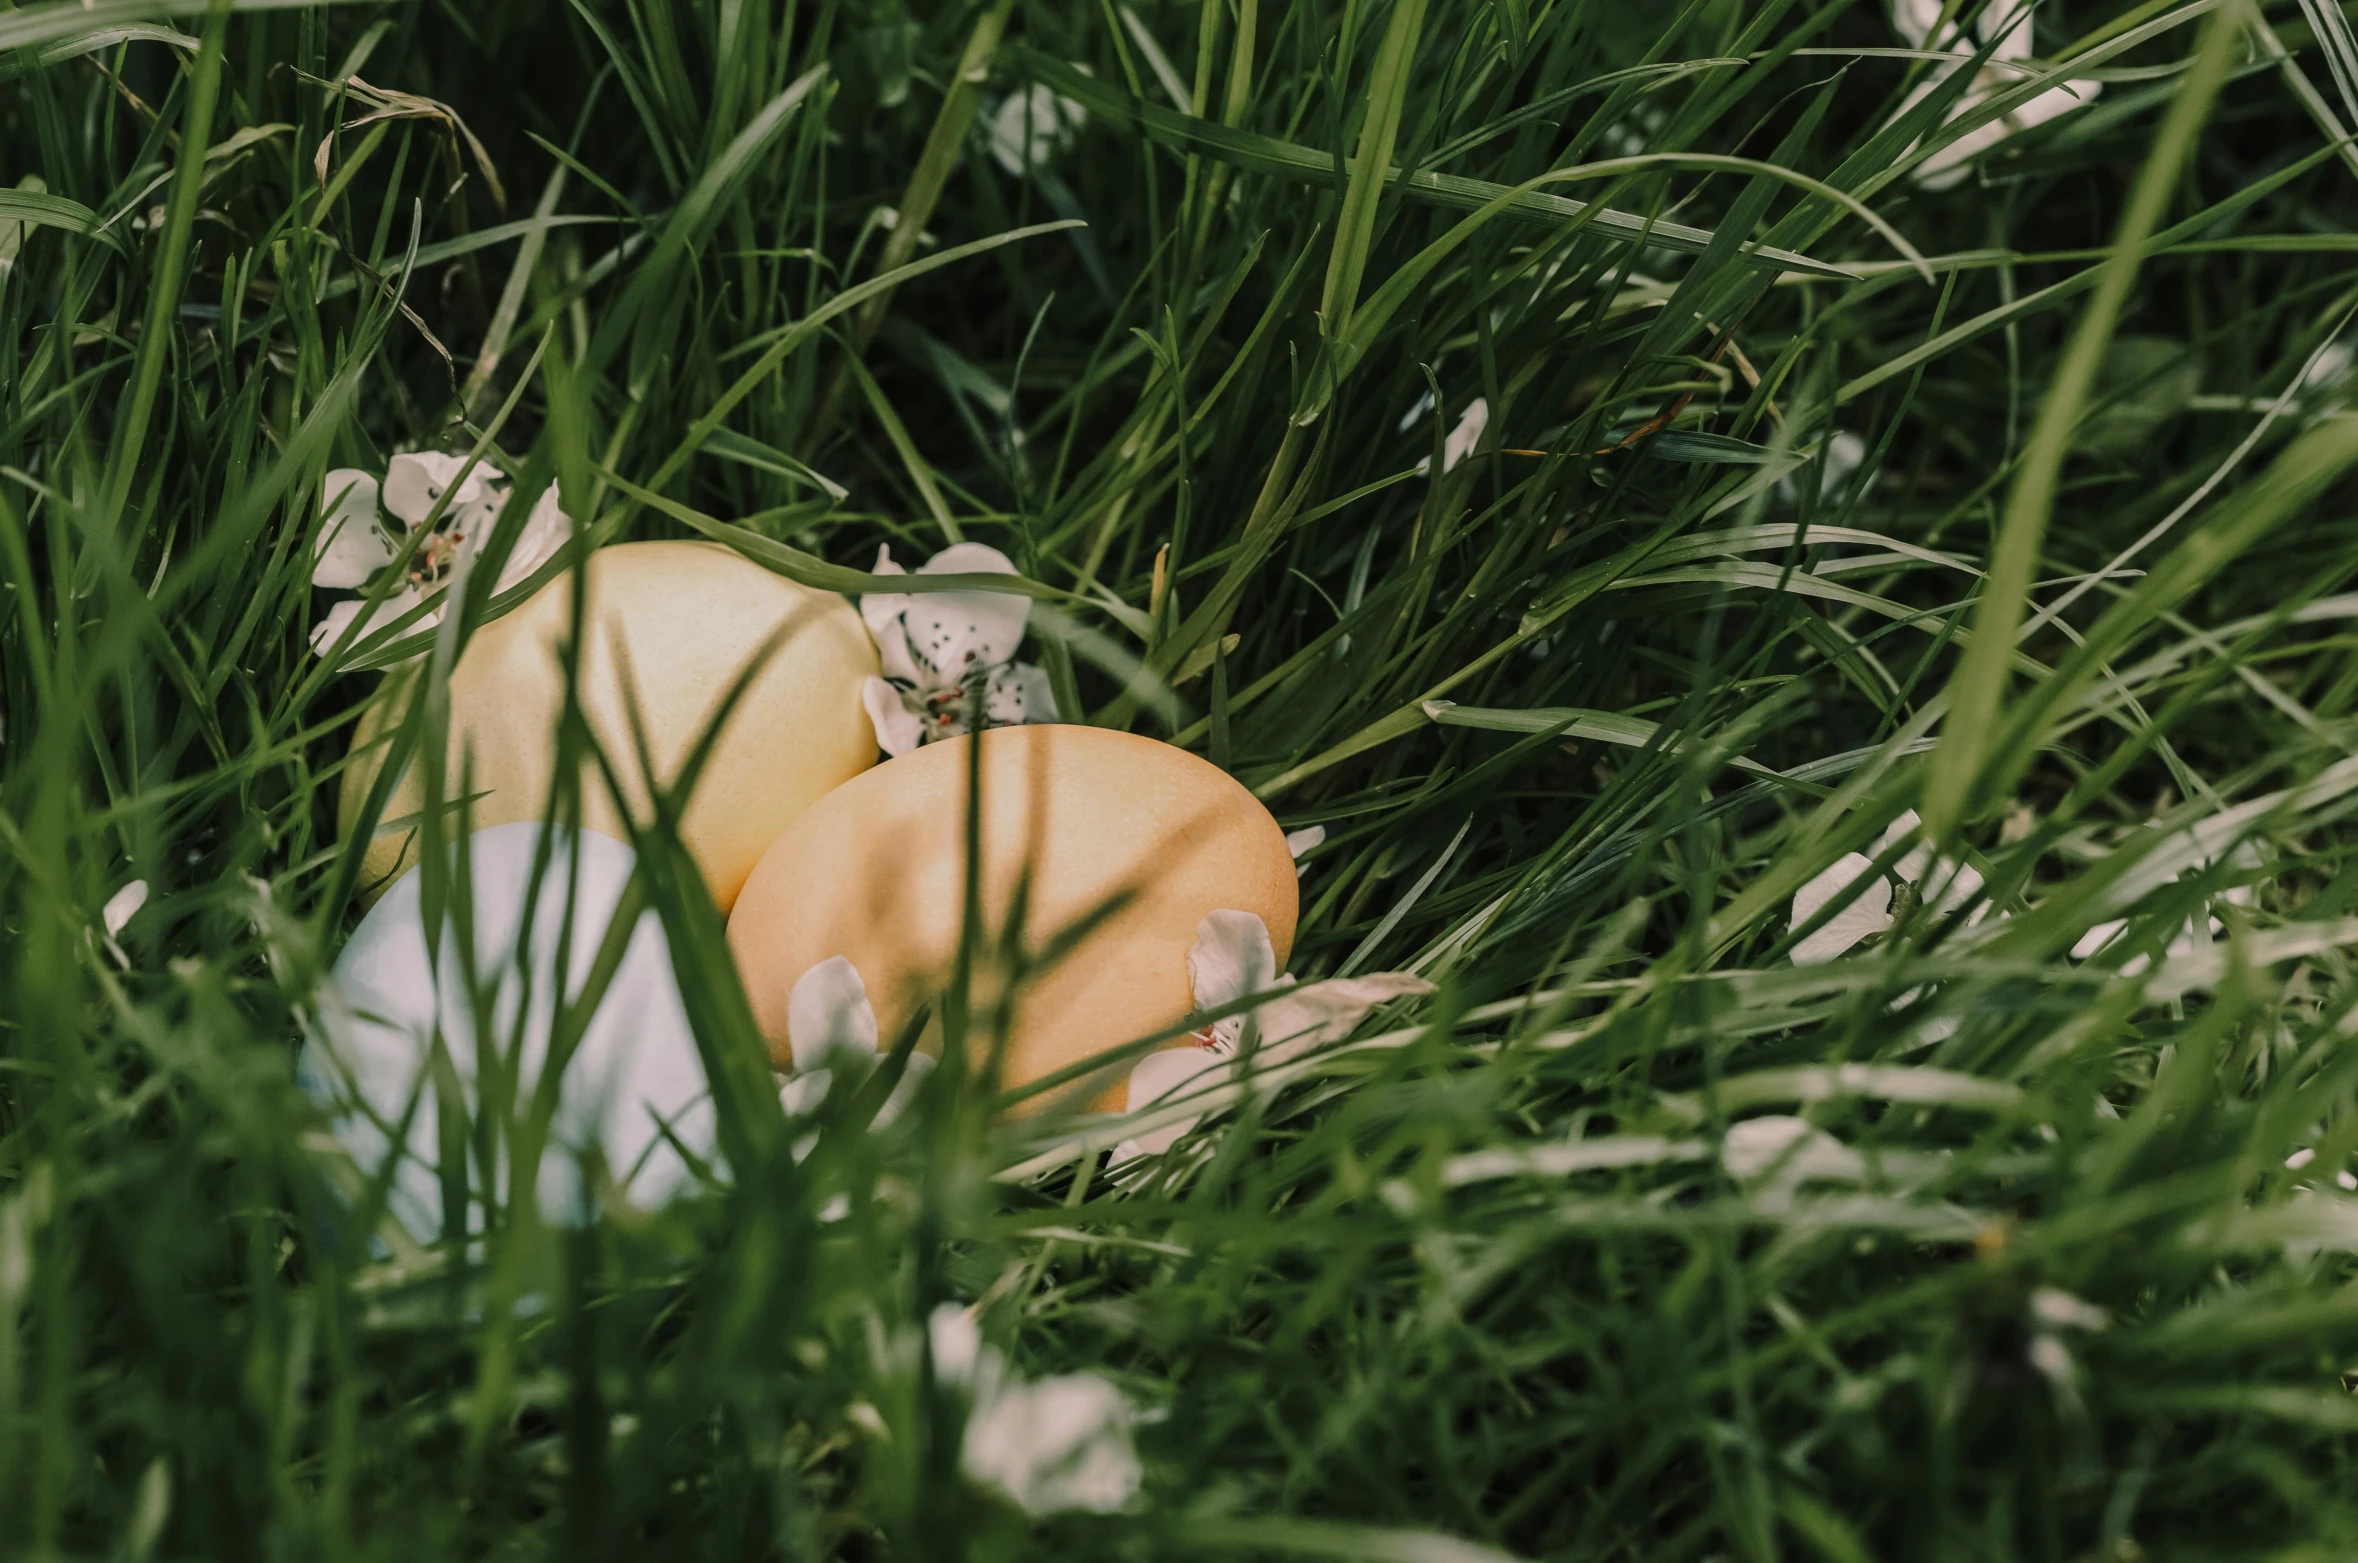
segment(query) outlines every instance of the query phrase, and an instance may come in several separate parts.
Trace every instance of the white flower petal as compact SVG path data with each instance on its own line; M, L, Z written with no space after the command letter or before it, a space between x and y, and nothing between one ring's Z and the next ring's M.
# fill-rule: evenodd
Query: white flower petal
M299 1072L309 1090L337 1113L333 1132L367 1173L398 1155L389 1201L395 1218L422 1243L442 1230L439 1110L476 1111L478 1013L462 972L457 927L443 923L438 954L430 956L420 875L414 868L395 882L363 920L341 954ZM691 1184L695 1175L671 1140L709 1163L718 1158L713 1106L657 916L650 909L633 926L622 961L564 1069L551 1143L538 1162L534 1189L545 1220L570 1224L585 1214L578 1157L594 1149L634 1201L657 1205ZM477 969L491 989L486 1032L504 1056L520 1036L520 1054L501 1063L516 1070L518 1101L535 1091L555 1025L557 992L579 993L634 870L631 848L601 835L554 831L551 859L536 888L532 869L545 826L523 823L489 827L467 838ZM426 1067L437 1036L448 1052L464 1097L440 1107ZM386 1131L422 1087L404 1144L392 1146ZM508 1169L495 1168L494 1197L507 1198ZM570 898L571 942L559 941ZM533 932L529 950L521 942L528 908Z
M797 1072L829 1067L829 1054L844 1048L872 1062L879 1050L878 1025L862 978L848 958L838 955L813 965L796 982L789 995L788 1022L790 1047Z
M1968 864L1959 863L1954 865L1937 864L1919 885L1921 901L1934 916L1945 918L1977 900L1985 888L1984 876ZM1983 902L1976 906L1966 921L1976 924L1989 913L1988 903Z
M1137 1413L1117 1386L1099 1375L1082 1373L1011 1385L981 1399L967 1421L960 1461L969 1478L998 1489L1025 1511L1036 1514L1075 1510L1108 1514L1124 1508L1138 1493L1144 1476L1131 1436Z
M1891 0L1891 22L1912 48L1925 48L1944 11L1944 0Z
M828 1068L818 1067L797 1072L781 1081L779 1087L781 1106L790 1118L808 1116L819 1109L832 1086L833 1072ZM818 1135L814 1132L797 1143L793 1158L799 1163L817 1143Z
M1223 1008L1251 994L1267 991L1275 981L1278 966L1267 927L1256 914L1232 909L1212 911L1199 922L1196 940L1186 956L1192 994L1198 1011Z
M1323 825L1309 827L1285 834L1285 843L1290 856L1297 861L1308 852L1322 844L1328 835Z
M526 580L561 549L572 537L572 523L561 507L556 486L552 483L535 503L495 585L495 591L506 591Z
M1865 1176L1865 1164L1859 1154L1804 1119L1786 1114L1744 1120L1730 1126L1723 1141L1721 1161L1730 1176L1743 1182L1771 1174L1780 1185L1793 1186L1805 1180L1858 1181Z
M1220 1083L1219 1077L1232 1067L1232 1060L1205 1047L1184 1046L1151 1052L1132 1069L1128 1082L1127 1110L1132 1113L1199 1092ZM1139 1156L1164 1154L1201 1121L1201 1112L1172 1119L1126 1139L1115 1147L1113 1159L1117 1165Z
M972 1391L983 1381L997 1379L1000 1360L997 1351L984 1343L971 1310L948 1303L938 1306L928 1321L928 1340L937 1380Z
M1487 428L1489 413L1486 398L1476 398L1462 413L1458 422L1444 441L1443 468L1445 473L1452 470L1474 451Z
M407 587L387 595L371 613L362 599L335 604L311 633L310 642L314 655L324 655L356 620L361 625L349 649L357 649L424 602L422 593ZM439 608L408 624L401 633L404 637L425 632L439 624L441 613Z
M972 591L907 595L899 623L910 654L931 683L956 684L970 665L989 667L1011 660L1021 643L1031 607L1029 597L1013 593ZM960 543L940 552L919 569L918 574L1019 574L1012 563L1001 551L980 543Z
M1433 984L1406 972L1380 972L1358 977L1339 978L1288 988L1253 1012L1260 1039L1256 1058L1263 1063L1278 1063L1345 1039L1372 1010L1399 998L1433 992Z
M1052 687L1043 669L1028 663L1008 663L992 674L986 689L986 719L993 726L1023 725L1029 723L1056 723L1060 718Z
M888 755L897 756L910 752L924 741L924 720L918 713L909 709L900 692L882 678L871 677L862 682L863 705L869 716L880 748Z
M1989 0L1977 20L1976 30L1984 44L1995 42L1992 59L2017 63L2031 60L2034 50L2033 26L2028 16L2028 0Z
M132 881L113 894L103 906L101 916L103 927L109 938L119 935L127 923L147 902L150 892L148 882L141 879Z
M325 476L322 499L323 518L316 544L312 585L345 590L358 587L396 558L396 551L377 520L378 485L375 479L360 469L333 469Z
M1796 965L1816 963L1835 958L1866 938L1890 928L1892 892L1888 879L1876 874L1847 906L1796 945L1791 956ZM1800 928L1873 867L1872 860L1859 853L1846 853L1827 869L1806 883L1793 898L1792 925Z
M886 658L885 672L892 677L914 682L918 671L907 659L906 638L899 628L899 620L913 599L908 593L871 592L860 595L858 604L864 622L881 655ZM874 575L904 575L908 572L892 558L890 545L880 545L877 557L869 572ZM902 665L896 668L891 660L897 653Z
M1029 167L1041 166L1066 149L1088 117L1082 105L1036 83L1005 98L987 122L987 142L992 157L1012 176L1021 177Z
M394 456L389 463L381 495L383 507L413 529L424 521L467 464L464 457L433 452L412 452ZM497 476L497 470L478 460L459 486L447 509L454 511L485 499L487 480Z

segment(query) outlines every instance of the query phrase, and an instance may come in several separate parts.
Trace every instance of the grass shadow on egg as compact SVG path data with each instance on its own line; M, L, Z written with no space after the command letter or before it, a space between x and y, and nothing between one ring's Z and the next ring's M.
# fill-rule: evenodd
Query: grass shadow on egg
M549 818L560 784L580 782L580 826L623 841L653 816L653 792L676 781L688 755L708 744L710 751L679 819L679 832L724 915L762 851L811 803L874 762L876 750L858 691L876 671L875 651L855 611L842 597L789 582L713 542L613 544L592 554L578 573L588 582L583 613L574 612L574 574L558 577L514 610L477 630L449 676L446 777L474 767L472 828ZM365 848L357 885L365 903L417 858L428 793L415 757L380 803L377 783L399 731L414 724L420 673L392 672L356 729L338 800L339 831L349 841L376 805L380 820ZM652 761L607 767L608 787L585 784L592 757L561 742L564 718L575 710L598 750ZM579 618L584 632L576 670L561 653ZM711 720L741 685L736 711L717 737Z
M761 1031L779 1068L794 1056L789 997L797 980L821 962L843 956L861 974L881 1037L897 1036L915 1013L936 1006L919 1046L938 1053L945 1039L939 1000L956 1002L971 815L981 864L974 966L964 1000L973 1018L965 1065L1005 1092L1068 1079L1089 1084L1022 1094L1012 1110L1027 1115L1074 1098L1103 1111L1126 1107L1127 1082L1073 1070L1104 1054L1103 1071L1130 1061L1132 1040L1165 1035L1186 1046L1183 1023L1195 1010L1186 959L1205 915L1222 908L1250 912L1266 925L1280 968L1291 948L1299 906L1293 864L1277 821L1239 782L1201 758L1155 739L1074 724L995 728L980 736L931 744L861 774L820 800L781 835L753 871L731 917L729 935ZM970 806L969 773L979 779L979 806Z

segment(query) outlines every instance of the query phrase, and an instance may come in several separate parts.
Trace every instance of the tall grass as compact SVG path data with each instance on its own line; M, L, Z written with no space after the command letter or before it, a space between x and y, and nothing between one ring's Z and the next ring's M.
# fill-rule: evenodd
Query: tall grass
M34 1557L1285 1555L1409 1559L2334 1556L2358 1543L2358 1195L2354 567L2353 199L2347 27L2335 3L2042 4L2020 96L2101 80L2094 104L1997 144L1942 190L1912 172L1976 123L1876 7L1815 0L1353 4L618 0L318 6L102 0L0 11L0 939L0 1546ZM552 481L593 540L719 535L784 574L853 588L877 549L991 541L1053 592L1042 649L1066 712L1202 752L1326 841L1306 859L1299 975L1410 968L1438 989L1212 1120L1146 1177L1112 1181L1070 1118L1006 1118L951 1088L873 1135L843 1105L804 1161L762 1091L727 1089L729 1186L662 1211L553 1230L518 1200L479 1238L393 1248L351 1232L348 1173L291 1067L320 975L357 915L358 848L335 833L345 745L384 668L434 642L402 631L315 658L310 570L323 473L414 447L482 450L529 498ZM957 1475L956 1415L916 1345L939 1304L965 1302L1025 1373L1102 1370L1151 1412L1134 1510L1034 1520ZM761 1084L719 922L660 824L638 845L707 1056ZM1849 851L1900 872L1890 927L1829 962L1789 959L1846 906L1795 918L1794 895ZM512 604L476 572L441 648ZM1930 819L1936 870L1886 829L1914 806ZM132 879L153 895L111 939L100 908ZM1001 107L1035 88L1082 108L1025 117ZM1447 438L1478 397L1488 423L1460 460Z

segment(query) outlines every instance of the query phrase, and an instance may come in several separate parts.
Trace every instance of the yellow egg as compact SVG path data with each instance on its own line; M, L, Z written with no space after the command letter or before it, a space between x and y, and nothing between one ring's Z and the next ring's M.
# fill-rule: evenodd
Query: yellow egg
M635 702L658 777L671 783L735 680L774 635L779 644L732 712L690 798L681 833L719 907L728 910L761 854L811 802L874 764L877 740L861 702L861 683L879 672L876 654L858 614L845 598L799 586L714 543L647 542L609 546L591 554L579 699L587 723L623 777L632 819L651 817L630 713ZM571 575L559 579L474 635L450 677L451 736L446 797L459 791L462 755L472 756L473 828L539 819L550 795L566 679L556 649L571 630ZM417 676L397 673L359 725L340 797L340 827L349 836L382 763L382 749L360 751L398 724ZM415 824L383 829L367 848L361 885L371 897L417 857ZM627 839L606 783L591 760L582 767L582 826ZM415 820L425 803L414 764L394 790L381 818Z
M1120 894L1130 898L1053 965L1020 983L1005 1038L1002 1086L1024 1086L1099 1052L1177 1024L1193 1010L1186 956L1205 915L1222 907L1257 914L1267 926L1281 970L1290 950L1298 912L1297 879L1281 828L1263 805L1226 773L1181 749L1147 738L1072 724L994 728L981 736L982 903L987 928L1006 930L1018 880L1030 873L1022 948L1033 953ZM969 738L925 746L845 783L802 815L763 856L737 903L728 932L759 1023L779 1068L790 1062L789 994L812 966L840 954L859 971L876 1014L881 1044L891 1047L912 1015L945 987L956 955L963 899ZM1093 1096L1101 1110L1126 1107L1126 1063Z

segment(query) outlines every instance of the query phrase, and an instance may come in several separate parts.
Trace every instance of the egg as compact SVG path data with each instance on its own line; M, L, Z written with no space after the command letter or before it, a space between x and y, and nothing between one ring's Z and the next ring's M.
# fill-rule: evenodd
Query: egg
M1119 895L1129 897L1057 961L1018 985L1006 1034L1001 1085L1017 1088L1113 1047L1173 1026L1193 1011L1187 958L1205 916L1221 908L1257 915L1266 926L1279 970L1291 948L1298 912L1297 879L1282 829L1259 800L1222 770L1165 742L1075 724L994 728L980 735L982 910L994 937L1008 926L1018 880L1030 873L1021 947L1033 953ZM785 1068L795 1053L790 1001L797 981L819 964L842 956L859 974L886 1047L947 983L956 957L963 905L968 770L974 737L932 743L870 770L827 795L790 825L754 868L729 922L729 938L775 1064ZM1091 1099L1104 1111L1126 1107L1126 1064Z
M422 1244L434 1241L443 1229L440 1100L428 1068L434 1040L441 1038L468 1122L480 1111L476 1010L466 990L457 928L444 920L438 961L430 957L420 872L401 875L360 922L340 954L318 1004L316 1025L298 1060L298 1080L331 1114L331 1129L365 1176L380 1176L388 1154L399 1157L386 1195L391 1216ZM534 1173L538 1206L551 1223L576 1222L586 1213L579 1158L594 1147L612 1179L635 1204L660 1205L693 1182L679 1147L709 1164L717 1155L714 1107L656 912L642 911L607 989L565 1066L549 1140ZM527 1103L546 1064L560 975L567 994L579 995L631 875L635 855L627 845L591 832L555 832L537 882L534 868L546 826L524 822L475 831L467 841L466 862L477 971L489 991L493 1044L504 1054L515 1045L518 1101ZM480 1169L470 1165L470 1231L482 1227ZM391 1136L415 1097L416 1105L399 1147ZM498 1197L505 1198L507 1139L503 1134ZM529 949L522 933L527 906L533 913ZM572 897L571 938L559 938Z
M862 703L862 683L878 673L877 653L857 612L843 597L798 586L716 543L647 542L608 546L591 553L579 700L586 722L623 778L630 816L643 823L651 814L631 719L635 702L658 777L671 783L735 680L774 636L780 641L729 717L690 799L681 833L719 907L727 911L761 853L811 802L875 763L878 744ZM567 686L557 647L571 630L573 576L568 574L475 633L451 674L447 798L459 793L462 757L471 756L474 827L539 819L548 805ZM415 671L393 676L359 725L340 795L339 824L349 837L384 761L381 741L398 727L417 683ZM371 894L416 858L423 793L414 762L392 793L364 857L361 886ZM581 825L618 839L629 833L593 760L582 764Z

